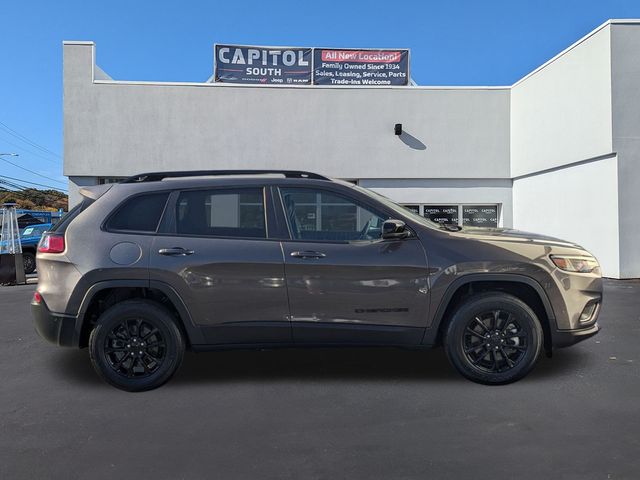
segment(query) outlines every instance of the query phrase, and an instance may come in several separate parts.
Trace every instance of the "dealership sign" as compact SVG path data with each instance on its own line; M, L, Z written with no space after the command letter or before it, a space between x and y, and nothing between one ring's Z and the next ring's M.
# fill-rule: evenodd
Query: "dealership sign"
M409 50L362 50L340 49L323 49L315 48L314 53L314 84L319 85L408 85L409 77Z
M312 74L312 48L290 48L228 45L215 44L215 82L250 84L311 84Z
M317 85L350 85L355 86L390 85L409 85L409 50L328 49L324 48L274 47L230 45L216 44L214 48L215 54L214 82L244 84Z

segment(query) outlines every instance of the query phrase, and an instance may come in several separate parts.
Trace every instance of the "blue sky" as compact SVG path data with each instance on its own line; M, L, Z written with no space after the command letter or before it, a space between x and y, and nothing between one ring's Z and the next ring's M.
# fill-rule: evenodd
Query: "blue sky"
M230 43L302 46L411 48L411 76L421 85L509 85L535 68L608 19L640 17L640 2L631 0L457 1L326 1L320 2L288 1L132 1L38 1L0 0L0 152L17 152L21 157L7 159L50 180L0 161L0 174L53 186L64 186L62 172L62 40L92 40L96 42L97 62L112 78L122 80L204 81L213 73L213 43ZM14 131L27 138L31 144L15 136Z

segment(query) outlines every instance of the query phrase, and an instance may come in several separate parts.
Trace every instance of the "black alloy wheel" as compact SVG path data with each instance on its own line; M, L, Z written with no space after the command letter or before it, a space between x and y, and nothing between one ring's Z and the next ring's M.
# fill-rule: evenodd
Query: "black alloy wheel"
M536 315L528 305L515 296L500 292L489 292L472 296L462 303L453 314L446 330L444 342L448 358L454 367L465 377L479 383L488 384L503 384L513 382L525 376L533 368L542 348L543 334L540 323Z
M159 387L171 378L182 362L185 348L185 342L182 334L170 312L156 302L142 299L134 299L120 302L106 310L98 319L96 326L91 333L89 341L90 357L95 370L105 381L118 388L129 391L144 391Z
M500 373L517 366L524 357L531 340L528 332L519 325L518 320L513 313L497 309L493 309L474 316L468 323L464 332L463 341L464 352L468 360L479 369L489 373Z
M149 323L140 318L124 320L111 329L104 341L103 351L107 362L114 371L129 378L142 378L151 375L159 369L166 356L167 349L166 342L159 330Z

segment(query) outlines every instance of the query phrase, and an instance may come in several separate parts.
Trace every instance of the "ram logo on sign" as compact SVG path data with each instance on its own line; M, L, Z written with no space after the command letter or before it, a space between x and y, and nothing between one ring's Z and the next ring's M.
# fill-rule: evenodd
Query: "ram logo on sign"
M312 80L312 49L308 48L266 47L229 45L215 44L215 82L221 82L245 84L255 84L310 85Z

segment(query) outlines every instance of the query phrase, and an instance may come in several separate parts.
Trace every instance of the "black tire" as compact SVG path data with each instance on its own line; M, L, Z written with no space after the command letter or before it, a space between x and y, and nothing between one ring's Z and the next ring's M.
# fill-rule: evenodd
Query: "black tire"
M126 300L111 307L100 316L90 336L89 343L90 356L92 364L99 376L108 383L120 389L133 392L150 390L165 384L178 369L184 356L185 342L182 334L170 313L156 302L145 300Z
M457 308L447 326L444 341L447 356L450 362L464 377L481 384L496 385L514 382L524 377L532 370L541 351L543 343L543 332L537 316L529 306L517 297L502 292L489 292L470 297Z
M36 258L34 254L30 252L23 252L23 260L24 270L25 274L30 274L34 272L36 268Z

